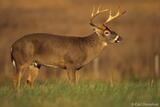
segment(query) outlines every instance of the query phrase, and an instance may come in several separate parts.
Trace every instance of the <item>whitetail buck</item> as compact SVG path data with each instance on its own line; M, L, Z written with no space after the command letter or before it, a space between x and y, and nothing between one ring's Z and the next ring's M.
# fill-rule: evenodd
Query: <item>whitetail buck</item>
M121 39L121 37L117 35L117 33L108 28L106 24L116 18L125 13L125 12L120 13L118 9L118 11L115 16L112 16L111 12L112 11L107 9L100 11L99 8L96 12L92 11L92 16L90 20L90 25L94 28L94 32L91 34L84 37L80 37L74 36L69 37L61 35L57 35L44 33L39 33L29 34L21 38L15 42L12 46L11 52L11 56L12 62L15 68L16 68L15 81L16 86L19 87L20 85L21 77L24 71L28 70L32 71L29 75L27 81L29 84L33 84L33 82L36 77L41 66L56 67L61 68L67 71L69 81L70 81L75 84L76 78L76 71L78 70L99 56L99 55L109 42L110 43L118 43ZM109 11L109 15L108 19L106 19L104 23L99 25L95 24L93 21L97 16L108 11Z

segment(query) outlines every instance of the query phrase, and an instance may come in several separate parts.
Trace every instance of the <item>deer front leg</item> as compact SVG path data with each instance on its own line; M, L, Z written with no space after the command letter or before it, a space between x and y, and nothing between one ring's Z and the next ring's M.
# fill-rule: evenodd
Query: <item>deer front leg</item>
M67 71L67 73L68 79L71 85L75 84L76 82L76 70L71 70Z

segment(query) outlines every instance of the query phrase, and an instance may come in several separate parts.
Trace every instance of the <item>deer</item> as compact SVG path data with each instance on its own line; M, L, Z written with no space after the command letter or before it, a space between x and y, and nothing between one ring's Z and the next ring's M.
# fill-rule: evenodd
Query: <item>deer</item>
M112 13L111 9L107 9L101 10L98 8L97 10L93 9L89 23L93 29L93 33L90 34L85 36L79 37L81 36L72 36L60 35L44 33L34 33L25 35L19 39L14 42L11 47L11 60L15 69L14 80L14 86L19 87L20 87L21 79L23 75L24 72L28 71L30 72L27 78L27 83L31 85L32 85L37 76L39 71L42 66L48 67L59 68L64 70L68 73L67 74L68 79L71 84L75 84L76 82L76 72L92 61L100 55L100 54L108 44L118 43L123 39L116 32L112 30L107 26L108 22L109 22L117 18L125 13L127 11L121 12L120 13L119 8L115 15L112 15ZM109 12L108 16L102 24L96 24L95 21L96 18L103 13L107 13Z

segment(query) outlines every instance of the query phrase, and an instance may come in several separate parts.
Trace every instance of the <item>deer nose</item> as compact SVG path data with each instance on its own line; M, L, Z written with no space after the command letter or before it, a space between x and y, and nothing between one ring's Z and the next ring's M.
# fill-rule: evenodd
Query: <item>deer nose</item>
M115 43L120 43L118 42L122 41L122 37L119 36L115 38Z

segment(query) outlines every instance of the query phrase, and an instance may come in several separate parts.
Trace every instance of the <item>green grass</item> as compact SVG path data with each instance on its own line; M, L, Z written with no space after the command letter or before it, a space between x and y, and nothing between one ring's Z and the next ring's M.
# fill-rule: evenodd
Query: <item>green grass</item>
M51 81L41 81L37 82L34 88L32 89L24 85L20 88L19 92L16 92L8 83L4 83L0 85L0 107L127 107L132 106L133 103L146 103L148 104L153 103L160 106L160 82L155 83L151 86L148 82L143 81L139 82L133 82L133 81L116 84L112 87L108 83L101 81L94 81L90 82L86 81L77 83L75 86L70 86L67 82L63 81L59 81L53 80L54 81L49 80Z

